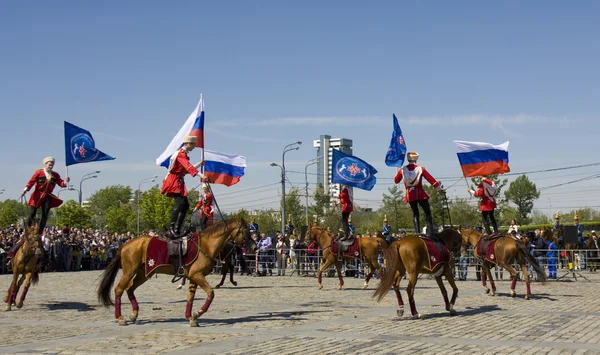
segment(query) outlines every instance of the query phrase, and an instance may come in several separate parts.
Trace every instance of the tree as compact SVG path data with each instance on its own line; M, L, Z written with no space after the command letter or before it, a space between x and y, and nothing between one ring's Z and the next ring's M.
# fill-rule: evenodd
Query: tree
M412 213L404 202L404 190L398 185L394 185L388 188L389 194L384 193L382 201L383 205L380 211L383 215L387 215L388 220L393 229L397 230L400 228L406 228L412 225ZM382 229L383 223L383 216L381 216L380 225L382 226L377 229Z
M600 212L589 207L584 207L586 208L577 209L561 215L561 220L565 223L574 223L574 218L576 214L580 218L580 222L584 222L599 221L600 219Z
M129 204L133 196L133 192L129 186L116 185L112 185L99 190L98 190L90 196L88 200L89 204L88 207L91 212L93 220L93 224L97 227L102 228L106 225L106 213L112 206L117 208L124 204Z
M325 193L324 188L322 184L318 184L315 189L313 196L314 204L310 208L310 213L322 217L326 215L331 209L331 196ZM309 216L309 223L311 222Z
M506 199L514 203L517 207L520 219L520 224L529 224L528 214L532 212L534 201L540 196L540 192L537 190L536 185L529 180L526 175L521 175L510 184L504 195Z
M450 212L452 219L452 225L458 225L463 227L472 228L481 226L481 217L476 206L469 204L466 199L457 198L450 202Z
M531 214L531 223L535 225L549 224L553 223L550 217L544 213L539 210L533 210Z
M148 230L161 231L165 231L171 218L171 213L174 203L174 199L168 197L162 194L158 186L154 186L141 195L141 202L140 206L141 212L141 217L144 223L144 227Z
M19 201L11 199L0 202L0 228L6 228L13 224L18 223L19 217L25 216L28 212L27 205L19 202Z
M285 201L286 205L286 219L285 223L287 226L287 219L290 219L293 225L297 227L305 223L304 207L301 201L301 197L300 193L297 188L293 187L286 193L286 197ZM280 226L277 230L281 229Z
M56 212L58 215L58 225L62 226L67 225L71 227L76 227L81 229L90 228L92 227L92 215L90 210L82 207L78 202L73 200L69 200L59 207Z
M136 213L133 206L130 204L123 204L120 206L114 206L107 209L105 215L106 228L112 232L120 233L133 232L136 230Z

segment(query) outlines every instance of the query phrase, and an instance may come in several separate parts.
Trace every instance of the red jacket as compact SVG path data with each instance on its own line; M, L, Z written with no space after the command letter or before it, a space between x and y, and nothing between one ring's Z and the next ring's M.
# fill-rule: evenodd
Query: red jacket
M66 184L61 178L59 174L53 171L51 173L51 178L49 182L43 169L38 169L32 176L24 188L28 191L35 185L35 190L31 195L28 204L33 207L38 208L41 204L46 196L47 196L51 199L50 206L52 208L60 206L64 202L52 194L56 184L64 188L68 187Z
M429 174L425 168L414 163L410 163L398 171L393 181L397 184L404 178L404 183L406 190L404 202L410 202L422 200L426 200L430 198L429 194L424 189L422 183L422 178L425 178L434 188L438 188L440 184L433 176Z
M496 203L495 198L488 193L484 189L484 183L490 186L493 184L492 180L486 178L478 185L478 190L474 192L474 196L481 198L480 211L493 211L496 207Z
M353 207L349 192L346 186L344 188L340 194L339 195L339 200L341 205L342 203L342 213L350 213L353 211Z
M212 208L213 200L213 195L210 193L206 193L196 205L195 208L196 210L200 209L202 214L207 216L210 219L214 218L213 217L213 212Z
M189 158L186 151L182 147L178 152L175 160L171 164L168 175L163 181L161 193L166 194L170 197L177 195L187 196L187 191L185 185L184 176L188 173L194 177L199 173L196 167L189 162Z

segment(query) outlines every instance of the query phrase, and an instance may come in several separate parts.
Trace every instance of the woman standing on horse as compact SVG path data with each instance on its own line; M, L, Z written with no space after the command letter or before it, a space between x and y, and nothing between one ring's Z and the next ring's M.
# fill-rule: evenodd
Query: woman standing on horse
M496 192L496 187L493 181L485 176L481 176L477 191L468 188L468 192L475 197L481 198L480 209L482 216L482 222L488 236L492 234L490 223L491 222L494 232L494 233L498 233L498 226L494 214L496 206L495 194Z
M432 215L429 201L430 195L423 189L422 180L424 177L434 188L443 193L443 189L441 183L434 178L424 167L416 164L419 154L415 152L409 152L407 155L408 164L399 170L394 178L394 182L398 185L402 179L406 188L405 201L409 203L413 214L413 222L415 230L417 234L421 233L419 214L419 205L424 210L427 227L427 235L434 238L434 233Z
M186 215L189 208L189 203L184 178L187 173L195 177L199 172L197 168L204 163L203 162L193 165L189 161L188 153L192 151L196 145L197 137L193 136L186 136L184 139L183 147L178 150L171 156L167 175L163 182L161 193L175 199L175 204L172 210L171 219L169 225L169 230L174 237L179 237L182 230Z

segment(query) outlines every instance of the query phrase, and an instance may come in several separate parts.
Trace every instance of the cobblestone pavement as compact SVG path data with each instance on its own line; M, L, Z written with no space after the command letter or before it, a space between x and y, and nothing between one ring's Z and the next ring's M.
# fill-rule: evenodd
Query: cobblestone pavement
M392 291L380 304L370 298L379 280L373 280L367 290L363 289L363 279L345 278L346 284L342 291L337 290L337 278L324 278L324 290L318 291L316 279L312 277L259 277L237 276L238 287L227 284L223 288L215 290L216 295L210 311L199 319L199 328L192 328L184 317L186 291L175 289L168 276L162 275L150 280L135 292L140 303L140 315L136 324L118 326L113 317L113 308L100 307L95 295L100 272L79 272L42 274L38 285L31 287L24 308L0 313L0 354L26 353L67 354L187 354L191 353L248 354L362 354L427 354L600 354L600 274L585 274L590 280L551 282L545 285L532 283L533 300L523 300L524 284L518 282L516 299L509 296L509 281L497 282L499 293L494 297L485 294L478 281L458 282L459 296L456 304L457 316L451 316L444 310L442 298L434 280L422 276L415 292L418 310L426 315L425 320L411 320L408 308L401 319L396 314L396 301ZM198 310L206 296L199 288L194 308ZM4 292L9 286L9 276L1 275L0 286ZM124 296L123 314L130 314L130 305ZM218 283L219 276L212 275L208 278L212 285Z

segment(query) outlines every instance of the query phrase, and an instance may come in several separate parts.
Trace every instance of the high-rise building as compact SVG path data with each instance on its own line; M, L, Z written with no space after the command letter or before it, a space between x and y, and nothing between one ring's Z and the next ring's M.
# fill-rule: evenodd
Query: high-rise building
M317 157L319 160L317 166L317 184L322 184L325 192L331 194L338 194L340 190L340 184L331 184L332 156L332 149L334 148L339 150L344 153L352 155L352 140L345 138L332 138L328 135L321 135L319 140L313 140L313 147L317 148Z

